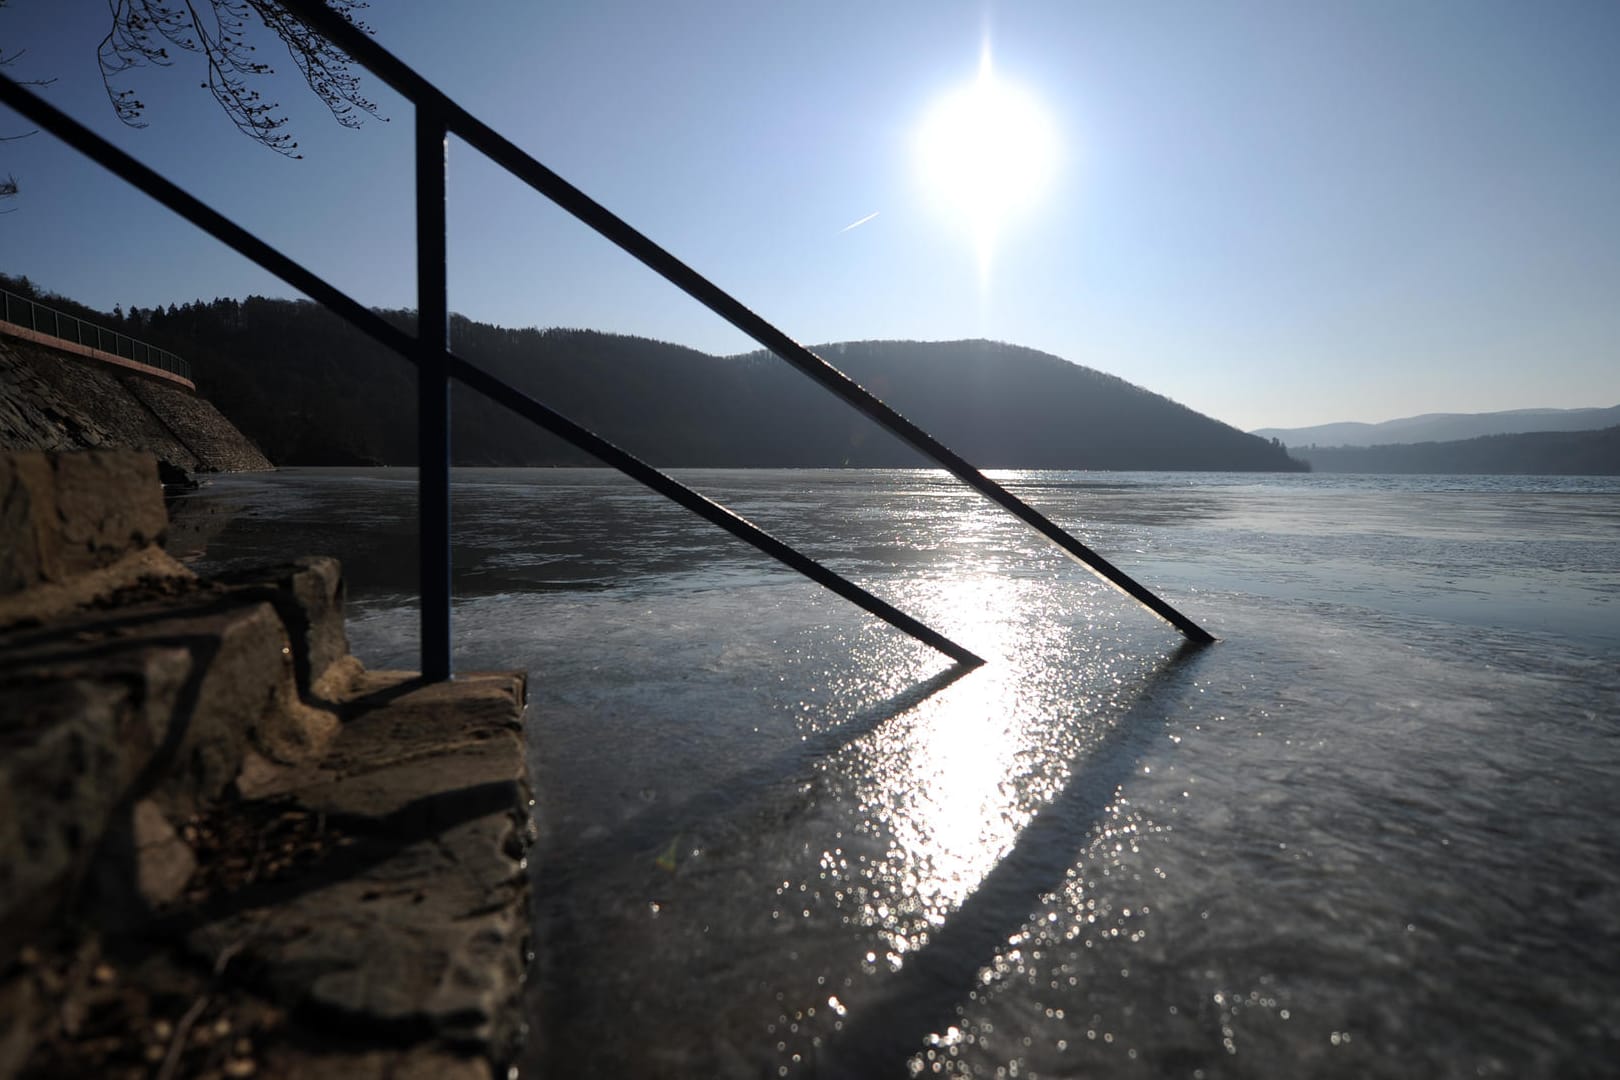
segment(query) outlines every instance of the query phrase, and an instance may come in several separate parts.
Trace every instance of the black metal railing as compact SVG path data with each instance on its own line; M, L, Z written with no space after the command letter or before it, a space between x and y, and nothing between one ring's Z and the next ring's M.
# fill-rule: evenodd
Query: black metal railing
M6 290L0 290L0 321L24 327L39 333L75 343L171 373L191 381L190 363L173 353Z
M983 663L977 656L726 509L456 355L450 348L446 266L446 141L452 133L782 358L1058 545L1062 550L1199 644L1215 640L1206 631L848 378L460 107L410 67L316 0L281 0L289 8L410 101L415 108L418 330L414 338L1 74L0 100L277 276L415 364L418 372L418 466L421 659L423 677L436 680L450 677L450 629L449 384L454 379L575 445L962 664Z

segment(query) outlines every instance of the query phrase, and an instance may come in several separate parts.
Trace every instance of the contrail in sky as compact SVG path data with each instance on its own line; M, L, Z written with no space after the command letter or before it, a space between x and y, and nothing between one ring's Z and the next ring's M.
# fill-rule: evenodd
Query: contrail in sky
M880 211L876 211L855 221L841 229L840 233L847 232L867 223L879 216Z

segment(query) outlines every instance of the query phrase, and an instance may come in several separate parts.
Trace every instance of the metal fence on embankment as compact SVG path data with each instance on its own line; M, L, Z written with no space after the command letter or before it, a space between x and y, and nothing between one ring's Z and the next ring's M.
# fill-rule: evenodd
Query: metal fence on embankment
M176 375L189 381L191 377L190 363L175 354L6 290L0 290L0 320L42 334L103 352Z

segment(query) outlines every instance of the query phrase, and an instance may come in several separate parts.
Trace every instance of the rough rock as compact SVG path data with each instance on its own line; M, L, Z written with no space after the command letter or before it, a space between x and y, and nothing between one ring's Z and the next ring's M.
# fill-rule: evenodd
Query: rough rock
M328 556L310 556L286 564L252 569L215 579L216 584L238 596L265 599L276 607L292 642L295 671L299 689L306 696L321 697L340 692L354 672L343 663L351 659L344 624L345 585L339 561ZM335 674L338 686L324 686Z
M166 523L151 456L98 451L65 455L0 454L0 965L0 1076L144 1075L160 1062L176 1076L487 1078L516 1053L530 920L524 854L533 837L521 723L527 683L521 674L467 675L431 686L410 673L367 673L349 653L343 626L344 579L336 561L317 557L220 580L200 580L155 547Z
M197 868L195 855L153 800L142 800L135 805L132 819L137 892L146 905L155 909L178 899Z
M0 336L0 449L62 451L78 449L141 449L187 472L264 470L273 467L260 451L206 399L172 383L12 337Z
M167 525L155 461L149 454L89 451L64 454L25 452L0 455L0 536L5 542L0 551L0 594L12 593L45 582L58 582L111 564L130 553L161 544Z
M281 784L260 784L259 796L338 825L353 842L343 850L341 867L309 869L305 885L290 895L267 889L260 904L245 897L230 914L210 919L191 934L191 945L212 960L234 946L249 965L264 972L277 1000L289 1008L319 1011L335 1020L384 1032L428 1032L452 1045L487 1051L512 1044L511 1007L520 990L528 931L523 853L530 841L521 726L524 680L516 675L463 676L451 684L423 685L406 673L377 673L363 679L341 733L317 768L285 769Z
M285 764L317 757L338 731L337 713L311 697L296 675L315 655L325 672L353 673L342 631L342 576L333 560L306 560L256 581L245 576L225 587L201 582L154 546L163 537L166 519L151 455L106 450L51 455L27 451L0 455L0 946L15 945L50 917L57 903L88 885L113 893L142 895L135 805L148 799L173 821L220 797L235 778L248 751ZM151 851L145 869L156 872ZM100 881L88 873L95 860Z
M134 375L121 375L120 379L128 391L152 412L176 437L198 461L201 471L261 471L272 467L263 453L210 402L199 394L162 380Z
M77 670L90 677L75 678L75 669L67 664L33 670L7 665L0 673L0 962L50 922L87 872L91 859L126 793L149 768L169 725L168 714L192 675L192 658L183 648L159 645L125 653Z
M112 597L141 593L156 595L185 591L196 581L194 574L158 548L146 548L131 553L106 566L57 582L45 582L25 591L7 594L0 591L0 630L24 624L38 625L78 610L105 603Z

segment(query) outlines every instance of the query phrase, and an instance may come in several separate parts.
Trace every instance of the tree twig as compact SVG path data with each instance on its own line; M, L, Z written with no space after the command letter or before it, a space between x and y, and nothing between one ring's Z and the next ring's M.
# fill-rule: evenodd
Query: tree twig
M171 1042L162 1064L156 1076L156 1080L172 1080L191 1030L212 1000L212 995L231 959L247 945L247 939L243 938L227 946L216 959L209 986L192 1004L176 1025Z

